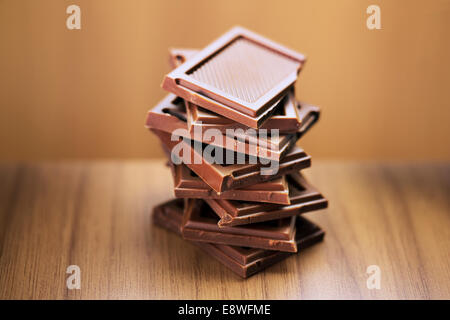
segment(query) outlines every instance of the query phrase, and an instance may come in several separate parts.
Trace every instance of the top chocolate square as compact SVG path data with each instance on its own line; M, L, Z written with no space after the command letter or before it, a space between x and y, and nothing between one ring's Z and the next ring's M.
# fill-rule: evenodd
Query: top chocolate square
M163 88L197 105L251 127L257 128L264 122L274 109L277 103L296 80L299 72L305 60L304 56L263 37L241 27L235 27L205 48L167 75L162 84Z

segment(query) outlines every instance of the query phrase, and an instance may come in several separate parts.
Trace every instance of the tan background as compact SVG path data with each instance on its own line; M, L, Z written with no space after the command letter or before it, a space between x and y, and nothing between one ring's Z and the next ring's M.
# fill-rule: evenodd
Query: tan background
M306 54L309 60L297 84L297 97L322 106L323 112L320 124L299 143L315 158L392 159L431 159L450 160L450 8L450 1L356 1L228 1L106 1L62 0L36 1L0 0L0 160L30 160L76 158L122 158L155 157L163 155L155 139L143 126L147 110L165 95L160 86L163 77L169 70L167 63L167 48L171 46L202 47L234 25L240 24ZM65 9L70 4L79 4L82 12L82 30L67 30ZM369 31L366 27L366 9L369 4L380 4L381 10L382 30Z

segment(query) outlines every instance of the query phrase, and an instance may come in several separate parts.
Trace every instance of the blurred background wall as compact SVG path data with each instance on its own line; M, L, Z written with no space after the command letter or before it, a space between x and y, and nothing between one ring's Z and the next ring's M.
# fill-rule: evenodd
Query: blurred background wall
M419 159L450 160L450 1L364 0L267 1L261 0L186 1L174 0L149 1L77 0L0 0L0 160L33 160L79 158L126 158L159 157L162 153L155 137L144 129L146 111L166 95L160 87L163 76L169 71L167 51L169 46L201 48L237 23L308 55L308 60L296 86L298 98L322 106L323 113L319 124L298 143L315 158L368 159ZM81 7L81 30L67 30L66 25L66 7L75 3ZM366 26L366 9L371 3L381 6L381 30L368 30Z

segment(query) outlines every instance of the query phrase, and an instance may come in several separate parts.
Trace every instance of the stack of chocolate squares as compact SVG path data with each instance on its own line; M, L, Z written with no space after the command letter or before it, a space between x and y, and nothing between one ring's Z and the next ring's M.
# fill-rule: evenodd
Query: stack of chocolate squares
M322 240L325 232L300 214L327 207L327 200L305 180L300 170L311 166L311 157L295 144L319 119L320 108L295 100L294 84L305 61L304 56L241 27L235 27L202 50L171 49L170 62L174 69L164 79L162 87L171 93L148 113L146 125L160 140L173 175L175 199L154 207L153 219L156 224L173 231L201 248L242 277L247 277L273 264L298 251Z

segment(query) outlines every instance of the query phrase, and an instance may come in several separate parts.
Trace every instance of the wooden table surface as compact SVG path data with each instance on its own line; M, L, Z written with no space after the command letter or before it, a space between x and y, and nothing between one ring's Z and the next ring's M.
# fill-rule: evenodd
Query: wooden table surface
M153 206L172 197L172 183L169 171L160 160L125 162L70 162L39 164L4 164L0 166L0 299L164 299L168 298L203 299L297 299L334 298L341 299L394 298L407 299L450 298L450 164L360 163L314 161L312 168L304 171L306 175L330 200L329 209L307 214L310 218L321 225L327 232L324 242L306 250L246 280L240 278L195 247L172 234L151 224L150 212ZM69 290L66 286L66 267L77 264L81 271L81 290ZM366 270L369 265L379 265L381 272L381 288L369 290L366 284L368 276Z

